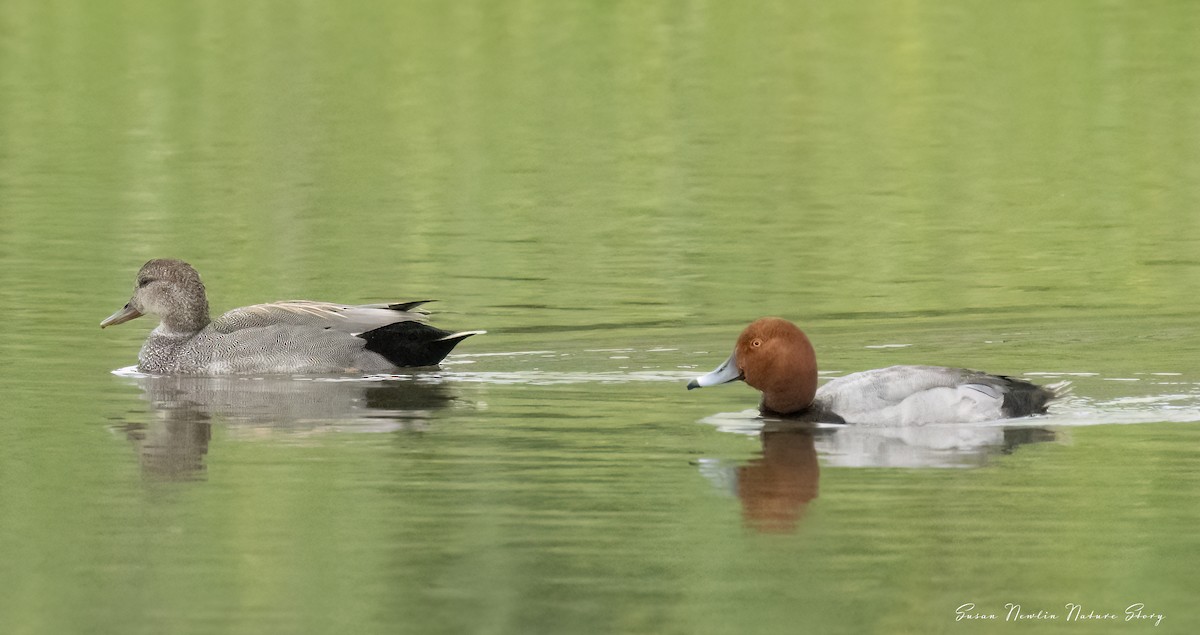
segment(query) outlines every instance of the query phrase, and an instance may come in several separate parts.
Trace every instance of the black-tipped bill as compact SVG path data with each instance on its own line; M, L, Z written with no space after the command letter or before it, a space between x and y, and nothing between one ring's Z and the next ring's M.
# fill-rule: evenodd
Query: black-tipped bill
M742 373L738 368L735 351L728 359L717 368L711 372L691 380L687 385L688 390L696 388L707 387L731 382L743 379Z

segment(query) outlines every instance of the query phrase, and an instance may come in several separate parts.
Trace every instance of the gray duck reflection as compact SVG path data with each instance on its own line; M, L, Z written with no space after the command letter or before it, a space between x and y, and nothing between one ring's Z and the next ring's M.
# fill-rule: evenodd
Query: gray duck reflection
M971 467L981 465L996 454L1010 454L1023 445L1057 440L1057 433L1048 429L1028 426L1002 427L945 426L912 428L845 426L820 426L806 421L766 420L758 431L762 449L761 456L733 466L717 461L702 461L700 471L715 484L724 487L737 496L741 505L744 525L754 530L765 533L788 533L796 530L805 517L810 503L818 497L821 462L831 467Z
M434 411L451 405L456 398L444 381L426 381L421 376L374 381L339 378L142 376L131 378L139 387L150 408L150 418L135 417L119 427L136 448L143 475L164 480L187 480L203 477L214 422L246 433L281 432L288 434L311 434L346 431L361 432L424 431Z
M979 467L986 464L999 454L1010 454L1021 445L1055 441L1059 433L1042 427L1024 425L1014 426L941 424L937 425L896 427L842 426L822 429L817 440L817 450L827 465L839 467L957 468Z

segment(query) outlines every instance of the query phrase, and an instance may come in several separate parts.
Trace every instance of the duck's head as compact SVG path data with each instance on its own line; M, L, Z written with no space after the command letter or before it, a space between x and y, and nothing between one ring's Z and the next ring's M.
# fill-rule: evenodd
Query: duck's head
M768 317L755 320L741 332L731 356L715 370L688 383L688 389L704 387L742 380L763 393L762 409L784 415L799 412L811 405L817 388L817 366L814 350L806 335L792 323L781 318Z
M199 275L193 267L184 261L171 259L153 259L144 264L137 274L133 296L123 308L101 322L101 328L126 322L146 314L158 315L167 331L181 333L194 333L204 328L209 322L208 305L204 286Z

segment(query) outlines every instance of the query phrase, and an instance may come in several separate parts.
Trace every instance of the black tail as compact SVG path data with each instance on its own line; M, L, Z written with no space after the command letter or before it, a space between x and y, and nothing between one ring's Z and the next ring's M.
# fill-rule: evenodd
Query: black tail
M1004 394L1002 410L1007 417L1021 417L1036 414L1046 414L1049 403L1067 393L1065 383L1046 386L1040 386L1027 381L1005 376L1001 377L1007 381L1008 387Z
M443 360L461 340L482 331L469 331L454 333L413 321L401 321L357 335L366 341L365 348L381 355L397 366L407 367L434 366Z

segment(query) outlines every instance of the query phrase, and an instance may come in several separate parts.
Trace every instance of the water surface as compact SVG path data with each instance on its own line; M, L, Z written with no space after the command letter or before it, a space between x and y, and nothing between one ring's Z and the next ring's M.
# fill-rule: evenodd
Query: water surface
M1200 110L1200 10L1193 3L773 2L742 7L726 3L101 3L12 1L0 5L0 378L0 577L0 632L317 632L931 633L973 630L1128 632L1152 626L1122 619L1130 604L1166 616L1155 631L1192 633L1200 486L1200 335ZM433 298L436 326L489 331L465 342L441 369L365 378L148 378L126 371L150 326L147 318L100 332L97 322L127 301L136 269L150 257L183 257L202 272L214 310L294 297L354 302ZM984 425L893 430L794 427L754 417L755 394L741 385L685 392L686 378L717 366L745 322L768 313L798 321L815 341L824 377L896 363L944 363L1073 384L1075 391L1044 418ZM1123 616L1118 622L956 623L956 607L1003 613L1005 603L1063 612L1069 602Z

